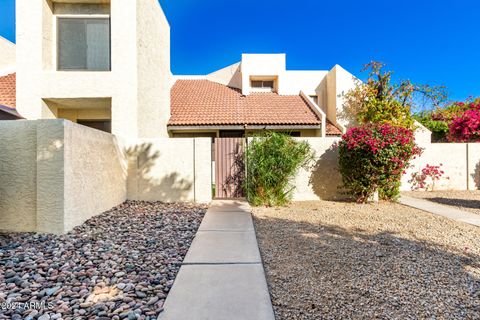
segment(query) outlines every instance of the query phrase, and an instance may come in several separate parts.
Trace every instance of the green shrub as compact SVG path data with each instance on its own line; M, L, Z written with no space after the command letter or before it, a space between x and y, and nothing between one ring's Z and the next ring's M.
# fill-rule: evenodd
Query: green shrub
M310 146L307 142L300 142L285 134L273 132L268 132L254 139L248 144L246 161L247 165L247 178L245 186L248 199L253 205L280 206L287 204L291 200L292 192L295 187L291 185L291 181L300 168L307 165L314 158Z
M408 166L410 160L421 152L414 142L414 135L412 130L387 124L379 125L370 124L349 129L339 143L339 169L342 176L343 185L347 191L351 195L359 202L366 202L377 190L381 199L388 200L393 200L398 197L401 177Z

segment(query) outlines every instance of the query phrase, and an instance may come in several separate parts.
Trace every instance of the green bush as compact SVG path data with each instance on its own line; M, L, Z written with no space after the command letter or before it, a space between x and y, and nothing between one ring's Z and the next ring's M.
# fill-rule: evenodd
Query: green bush
M300 168L307 165L314 158L310 146L307 142L300 142L285 134L273 132L268 132L255 138L248 144L246 161L247 165L247 177L245 188L248 199L253 205L280 206L287 204L291 200L292 192L295 187L291 185L291 181Z

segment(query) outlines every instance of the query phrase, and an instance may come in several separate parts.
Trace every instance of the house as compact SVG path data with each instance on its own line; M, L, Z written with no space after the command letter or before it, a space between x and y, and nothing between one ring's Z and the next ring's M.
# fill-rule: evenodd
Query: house
M16 0L17 26L16 109L26 119L45 119L62 118L91 127L98 128L129 139L168 137L167 126L169 115L171 74L170 69L170 27L157 0L91 0L87 1L69 0Z
M286 54L243 54L240 62L202 77L174 76L175 81L171 93L171 117L168 123L168 129L172 137L235 137L248 135L264 129L288 132L294 136L309 137L333 136L342 134L345 128L337 113L341 106L341 94L353 86L355 77L337 65L331 71L306 71L286 70Z
M75 0L43 0L37 1L17 0L16 91L16 109L26 120L62 118L131 139L171 137L222 137L243 135L266 129L288 132L295 136L311 137L341 134L345 127L336 114L341 107L341 93L353 86L353 76L338 65L329 71L303 71L287 70L285 54L260 55L256 54L244 54L240 62L202 77L173 76L170 71L170 27L157 0L128 1L122 0L94 0L83 3Z
M0 120L17 120L22 118L18 113L15 107L16 107L15 78L16 79L15 73L11 73L0 77Z
M13 72L14 70L15 63L16 59L16 51L15 44L14 44L8 40L0 36L0 75L2 75Z

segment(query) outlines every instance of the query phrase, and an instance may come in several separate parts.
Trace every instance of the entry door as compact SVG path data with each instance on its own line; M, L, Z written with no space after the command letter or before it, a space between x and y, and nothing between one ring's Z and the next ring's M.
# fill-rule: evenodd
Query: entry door
M243 183L245 179L245 168L244 155L246 143L244 138L215 138L215 197L219 199L237 198L241 198L245 197L243 187Z

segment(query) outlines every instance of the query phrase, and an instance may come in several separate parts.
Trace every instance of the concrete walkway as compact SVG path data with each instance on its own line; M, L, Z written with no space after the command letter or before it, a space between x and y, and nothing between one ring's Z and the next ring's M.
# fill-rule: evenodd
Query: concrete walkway
M157 319L166 320L260 320L274 320L274 315L253 224L250 206L244 201L214 201L205 216L164 305L164 310Z
M458 221L474 225L480 227L480 215L465 211L449 206L435 203L427 200L404 196L400 196L402 197L398 200L401 204L442 216Z

